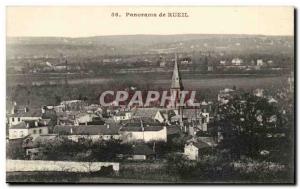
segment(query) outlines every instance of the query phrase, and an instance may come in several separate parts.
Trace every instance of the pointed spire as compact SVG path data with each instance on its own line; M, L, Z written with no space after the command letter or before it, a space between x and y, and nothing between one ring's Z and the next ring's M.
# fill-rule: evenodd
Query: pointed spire
M182 90L183 88L182 82L181 79L179 72L177 60L177 54L175 54L175 60L173 73L172 80L171 89L178 89Z

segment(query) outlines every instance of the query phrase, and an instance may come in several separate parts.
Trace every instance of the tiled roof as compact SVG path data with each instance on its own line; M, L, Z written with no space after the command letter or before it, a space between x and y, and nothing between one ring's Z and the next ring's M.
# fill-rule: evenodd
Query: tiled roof
M106 125L89 125L85 126L79 125L81 126L67 125L58 125L54 127L54 131L53 132L57 134L74 135L117 135L119 130L119 127L115 126L109 126L109 127Z
M206 143L201 141L196 141L198 142L192 142L193 145L199 149L211 147Z
M23 109L19 109L15 111L17 112L13 114L12 117L41 117L42 114L41 109L29 109L29 110L25 112L25 110Z
M138 126L130 126L128 127L122 127L121 126L120 131L135 132L141 132L143 130L142 127ZM159 131L163 129L163 127L161 126L145 126L144 129L144 131Z
M26 121L28 120L24 121L23 121L18 124L14 125L11 126L10 129L25 129L39 127L43 127L48 125L46 123L46 125L41 121L43 120L38 120L37 123L38 121L38 126L35 125L35 122L37 121L31 120ZM28 128L27 126L28 123Z
M154 118L157 112L158 111L161 109L157 108L137 108L135 111L134 116L137 117L143 117Z

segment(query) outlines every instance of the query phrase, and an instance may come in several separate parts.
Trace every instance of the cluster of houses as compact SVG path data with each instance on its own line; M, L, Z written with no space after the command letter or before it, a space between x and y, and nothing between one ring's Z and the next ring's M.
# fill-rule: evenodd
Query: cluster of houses
M84 101L66 101L57 106L44 106L38 110L26 108L22 109L17 109L17 105L13 106L14 110L8 116L7 124L8 126L8 141L21 140L32 145L25 145L27 155L35 156L38 152L38 147L39 142L50 142L54 140L58 140L59 136L63 136L75 142L85 139L91 139L92 141L118 139L126 143L134 144L134 148L147 154L138 154L135 152L134 158L140 158L144 159L149 155L148 150L142 151L141 146L148 148L144 143L153 142L165 142L173 136L182 132L194 136L200 130L204 132L208 130L208 124L212 118L210 114L210 107L211 103L203 102L203 109L187 109L183 111L183 115L179 115L178 111L170 109L154 108L136 108L124 111L119 109L110 110L110 116L104 116L103 112L108 110L103 109L97 105L83 105ZM55 120L50 116L52 111L55 113ZM179 124L182 119L183 124Z
M22 140L26 149L26 153L30 158L39 152L38 144L41 142L49 142L59 140L59 136L64 136L75 142L88 138L93 141L118 139L125 143L132 144L134 151L132 158L144 160L153 155L153 151L144 143L153 142L166 142L182 133L189 136L189 137L182 152L191 160L196 160L200 158L201 152L205 149L214 148L217 144L218 138L211 135L209 131L213 129L209 123L213 121L215 115L212 101L204 101L200 102L200 107L190 109L186 108L179 109L172 107L165 108L153 107L137 107L129 109L123 109L119 107L102 107L97 104L88 104L82 100L70 100L68 101L62 101L59 105L53 106L44 106L38 109L31 109L27 107L21 107L14 103L11 112L8 112L7 118L8 132L8 142L15 140ZM218 95L218 104L226 104L238 91L227 88L220 91ZM171 90L180 90L182 86L181 80L178 69L177 62L175 61ZM264 96L263 89L257 89L253 93L258 96ZM275 98L270 98L269 103L276 103ZM196 133L204 133L204 135L200 135Z

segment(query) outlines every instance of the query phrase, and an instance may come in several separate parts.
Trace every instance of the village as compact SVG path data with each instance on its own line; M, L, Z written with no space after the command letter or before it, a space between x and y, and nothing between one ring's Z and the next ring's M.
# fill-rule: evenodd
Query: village
M10 148L18 149L18 152L12 153L12 158L30 160L57 160L72 161L76 161L76 151L72 151L72 155L65 159L62 154L54 159L49 156L52 154L45 149L59 141L65 142L70 141L74 143L83 143L87 141L94 143L101 141L109 142L113 141L115 145L107 146L107 150L112 152L109 157L104 156L97 160L114 162L127 161L164 161L169 153L183 154L188 160L197 161L209 156L209 152L213 151L223 139L224 135L223 131L217 123L221 120L220 110L225 107L235 97L241 95L241 92L233 88L225 88L215 97L218 103L202 100L199 107L187 107L181 106L159 107L154 105L151 107L129 106L117 106L113 103L109 106L104 107L99 104L89 104L83 100L73 100L63 101L58 105L46 105L38 109L31 109L31 107L21 107L14 101L11 111L7 113L7 124L8 128L7 143ZM182 91L184 87L181 80L180 73L177 63L177 59L175 58L173 74L170 87L170 93ZM263 89L256 89L253 93L254 97L266 99L268 104L277 105L279 98L271 96L266 96ZM287 82L288 89L280 94L283 99L293 90L293 76L291 76ZM268 123L276 122L278 114L269 115ZM265 133L275 137L286 137L284 132L273 134ZM272 153L266 149L262 149L259 153L263 156ZM82 160L87 160L91 151L85 151ZM263 119L259 113L256 119L262 122ZM288 110L282 109L284 113ZM98 158L91 160L89 161L94 161Z

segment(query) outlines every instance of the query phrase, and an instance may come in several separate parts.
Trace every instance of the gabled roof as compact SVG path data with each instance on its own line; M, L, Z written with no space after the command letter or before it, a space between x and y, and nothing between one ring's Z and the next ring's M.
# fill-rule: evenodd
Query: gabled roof
M53 132L57 134L72 135L118 135L119 127L117 126L111 126L110 124L109 128L107 125L89 125L85 126L79 125L80 126L68 125L58 125L54 127L54 131Z
M193 142L189 143L191 144L199 149L207 148L210 147L207 143L200 141L196 141L198 142Z
M13 114L12 117L41 117L42 115L41 109L28 109L28 111L25 111L25 109L19 109L15 111L17 112Z
M132 118L128 120L122 120L120 123L124 125L126 125L127 123L131 124L129 123L139 123L140 125L141 121L144 123L148 123L155 122L152 118L142 117L139 118Z
M136 117L143 117L154 118L157 112L158 111L161 109L157 108L137 108L134 113L133 115Z

